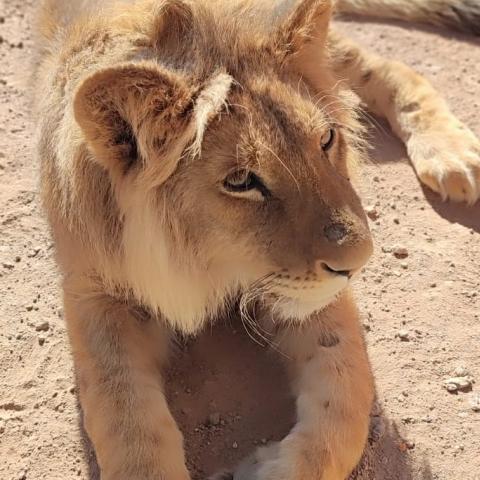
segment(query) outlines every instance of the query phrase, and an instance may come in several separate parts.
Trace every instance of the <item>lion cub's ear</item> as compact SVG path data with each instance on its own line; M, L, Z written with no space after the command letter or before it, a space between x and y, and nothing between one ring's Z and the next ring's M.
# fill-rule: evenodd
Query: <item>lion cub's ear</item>
M149 169L159 185L172 174L185 148L194 143L198 150L207 123L219 110L225 101L232 79L226 74L218 74L203 86L189 86L182 77L161 67L153 62L137 64L124 64L96 72L83 81L76 93L74 101L74 115L83 132L88 145L97 160L114 174L121 175L133 168Z
M313 50L323 49L327 37L328 27L332 11L332 0L297 0L296 5L287 17L276 30L272 38L274 48L281 60L290 60L297 56L302 57L309 54Z

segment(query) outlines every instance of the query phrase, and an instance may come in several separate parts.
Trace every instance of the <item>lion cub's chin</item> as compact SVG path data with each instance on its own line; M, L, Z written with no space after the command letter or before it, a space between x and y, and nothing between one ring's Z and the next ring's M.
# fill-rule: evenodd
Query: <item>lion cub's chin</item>
M338 277L322 281L316 288L303 289L300 287L297 289L284 289L276 292L276 299L271 306L273 314L284 320L297 321L301 322L306 319L314 313L322 310L334 301L338 296L348 285L349 281L346 277L338 276Z

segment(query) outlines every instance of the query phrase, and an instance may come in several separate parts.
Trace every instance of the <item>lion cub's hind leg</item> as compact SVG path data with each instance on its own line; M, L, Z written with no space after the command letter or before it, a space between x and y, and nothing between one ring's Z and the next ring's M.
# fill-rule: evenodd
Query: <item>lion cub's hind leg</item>
M330 39L332 47L332 60L338 77L348 81L350 87L355 91L370 110L388 120L393 130L405 144L410 158L420 180L429 187L440 194L444 200L448 198L455 201L464 201L473 205L480 197L480 142L470 129L454 116L441 96L427 80L402 63L391 61L366 52L344 38L332 33Z

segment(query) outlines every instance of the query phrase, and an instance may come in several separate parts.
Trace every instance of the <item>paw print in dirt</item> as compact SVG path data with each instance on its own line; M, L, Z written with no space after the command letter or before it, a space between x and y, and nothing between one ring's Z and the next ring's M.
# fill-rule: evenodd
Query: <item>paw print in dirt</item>
M431 189L440 194L443 200L451 200L459 202L466 202L472 206L480 197L480 141L473 132L459 122L455 121L429 131L415 134L408 140L407 145L408 152L420 180Z

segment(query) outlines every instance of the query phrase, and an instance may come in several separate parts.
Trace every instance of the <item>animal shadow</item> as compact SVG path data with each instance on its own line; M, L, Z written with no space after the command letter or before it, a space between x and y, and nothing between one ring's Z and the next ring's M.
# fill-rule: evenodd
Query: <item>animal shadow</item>
M287 378L278 356L272 353L260 339L252 339L238 320L221 322L194 339L180 339L177 343L165 375L167 397L172 411L184 435L188 466L194 480L205 480L210 475L222 469L231 469L260 445L283 438L294 423L294 403L289 393ZM420 469L420 473L414 476L408 442L403 439L394 422L376 405L372 414L369 440L363 459L349 480L431 480L432 476L427 460ZM99 470L91 444L84 433L84 452L89 471L89 480L100 480Z

